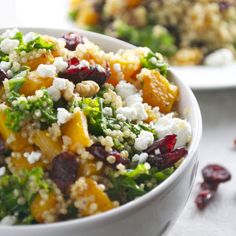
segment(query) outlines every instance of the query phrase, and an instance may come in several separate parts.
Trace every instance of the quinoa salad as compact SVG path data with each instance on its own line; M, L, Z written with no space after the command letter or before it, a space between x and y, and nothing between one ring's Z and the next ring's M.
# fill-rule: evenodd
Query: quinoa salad
M187 154L187 149L191 139L191 128L189 123L179 115L176 104L179 99L179 88L167 79L168 67L160 54L143 47L107 53L79 33L67 33L58 38L33 32L25 34L16 29L9 29L0 35L0 201L0 225L14 225L48 223L70 220L95 215L118 207L147 193L164 181L176 170Z
M69 17L81 27L104 33L124 40L138 46L146 46L163 54L169 61L173 65L194 65L203 64L213 66L223 65L232 63L236 57L236 0L169 0L104 0L70 0L70 8Z

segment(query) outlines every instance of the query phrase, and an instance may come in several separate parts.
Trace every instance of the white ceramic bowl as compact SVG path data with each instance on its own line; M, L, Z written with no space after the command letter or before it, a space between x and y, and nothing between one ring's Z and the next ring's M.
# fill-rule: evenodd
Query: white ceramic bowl
M180 87L180 100L178 106L181 115L187 119L190 123L193 131L192 137L192 141L189 148L189 152L184 161L176 171L164 182L150 192L143 196L118 208L109 211L98 215L80 219L63 222L44 225L18 226L0 226L0 236L39 236L43 235L48 236L127 236L157 236L166 235L177 219L184 207L190 194L194 182L198 164L197 152L202 130L202 124L200 110L197 102L191 90L172 73L170 73L169 78ZM129 44L113 38L95 33L80 31L87 37L106 51L116 51L121 48L126 49L135 47ZM32 31L59 37L69 30L33 28L20 28L21 31L26 32ZM3 28L0 33L5 30Z

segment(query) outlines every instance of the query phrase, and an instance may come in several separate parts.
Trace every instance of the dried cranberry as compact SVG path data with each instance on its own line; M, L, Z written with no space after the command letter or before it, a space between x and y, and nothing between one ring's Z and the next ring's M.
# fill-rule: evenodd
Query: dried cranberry
M64 193L66 193L69 189L70 185L76 180L77 176L78 167L78 163L73 153L65 152L58 154L53 160L52 163L52 168L49 172L49 176L57 185L60 190Z
M228 10L233 4L226 1L222 1L218 3L220 11Z
M87 151L95 157L102 161L106 164L112 167L116 167L119 164L128 165L130 162L128 158L123 158L120 153L116 151L108 152L105 149L100 143L96 143L91 146L87 148ZM108 162L107 158L108 156L112 156L115 157L115 162L113 163Z
M152 145L145 150L146 153L151 154L155 154L155 150L159 149L162 154L166 153L171 152L174 150L174 147L176 143L176 138L178 137L174 134L170 135L168 135L163 138L163 139L155 141Z
M187 154L189 152L184 148L178 148L180 149L175 149L174 151L167 153L160 154L154 155L149 155L148 159L146 160L153 166L155 166L160 170L167 168L172 166Z
M5 79L9 78L8 77L5 71L1 69L0 70L0 85Z
M83 36L78 33L69 32L69 33L63 35L62 38L65 40L66 44L65 46L68 50L73 51L75 50L78 44L84 44L84 36Z
M218 183L210 182L202 182L201 185L201 189L204 190L209 190L216 191L218 187L219 184Z
M225 182L231 179L231 175L228 170L223 167L219 165L213 164L215 165L209 165L205 167L202 171L202 174L205 181L208 182L220 183Z
M208 189L209 190L204 190L200 192L197 196L195 200L195 203L199 210L201 210L205 208L213 198L215 194L215 192Z
M69 66L68 67L65 72L59 73L59 77L62 77L67 79L71 81L76 84L82 81L86 80L90 80L94 81L100 86L102 86L110 76L110 71L109 67L108 67L101 69L100 70L101 66L97 65L98 64L91 65L88 67L84 65L79 64L79 62L77 58L72 58L68 63Z

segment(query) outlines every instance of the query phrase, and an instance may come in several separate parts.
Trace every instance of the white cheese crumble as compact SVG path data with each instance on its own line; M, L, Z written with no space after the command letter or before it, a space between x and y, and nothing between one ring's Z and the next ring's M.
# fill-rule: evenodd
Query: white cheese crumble
M12 38L17 34L15 33L19 32L19 30L15 28L11 30L11 29L6 30L1 36L3 38Z
M1 167L0 170L0 177L4 175L6 171L6 168L5 167Z
M29 164L33 164L38 161L39 161L42 155L43 154L39 151L33 151L30 153L26 152L24 153L24 157L26 158L29 163Z
M219 66L231 64L234 60L234 56L231 50L230 50L226 48L221 48L223 49L219 49L213 52L207 56L206 57L204 61L205 66L206 65L213 66Z
M0 69L4 70L6 73L8 69L9 70L11 66L11 64L12 63L3 61L1 62L0 63Z
M175 147L176 148L182 147L189 143L191 139L191 127L189 123L185 120L179 119L180 118L175 118L173 117L173 113L170 113L160 118L157 123L154 127L157 133L159 138L163 138L167 135L172 134L176 134L177 136L177 141Z
M116 87L116 90L118 94L119 95L124 99L125 99L129 96L137 93L137 90L135 86L131 84L124 81L120 81Z
M136 119L137 115L136 110L131 107L121 107L120 109L119 107L116 111L117 114L120 114L124 116L127 120L131 121Z
M54 78L52 86L61 91L61 90L65 90L67 87L67 82L68 80L61 78Z
M139 120L146 120L148 117L148 115L146 111L145 112L144 104L140 103L136 103L130 107L135 110L136 114L136 118L134 119Z
M106 116L112 116L113 114L112 108L110 107L104 107L103 110L103 114Z
M138 137L135 140L134 146L136 150L141 151L145 150L146 149L154 142L154 138L152 133L148 131L142 130Z
M15 216L7 215L9 216L6 216L1 220L0 224L3 225L14 225L16 223L17 219Z
M114 70L118 73L121 72L121 67L120 63L115 63L113 66Z
M15 39L9 39L7 38L3 40L0 44L0 50L4 53L5 53L9 54L13 52L15 48L19 45L19 41Z
M145 163L148 157L148 154L144 152L140 154L135 154L132 158L132 162L138 162L140 164L141 163Z
M62 57L56 57L54 61L54 65L56 68L57 73L59 72L63 72L67 69L68 65L69 64L65 61L64 61Z
M65 109L63 108L58 108L57 111L57 123L60 124L64 124L68 122L72 117L72 114Z
M131 95L127 97L126 97L125 101L127 106L131 106L135 104L136 103L142 103L143 100L140 94L138 93Z
M90 65L88 61L86 60L81 60L79 64L80 65L85 67L89 67Z
M38 37L38 35L32 32L30 32L26 34L23 38L24 43L26 44L34 40Z
M37 69L36 71L38 72L41 77L47 77L54 78L56 74L56 67L53 65L40 64Z
M47 89L48 94L52 97L53 101L58 101L61 97L61 93L58 89L53 86L52 86L48 88Z

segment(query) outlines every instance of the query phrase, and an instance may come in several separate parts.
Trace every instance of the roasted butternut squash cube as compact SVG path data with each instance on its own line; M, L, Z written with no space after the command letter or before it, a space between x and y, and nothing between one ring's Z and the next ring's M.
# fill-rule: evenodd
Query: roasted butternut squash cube
M57 215L58 217L57 208L57 199L55 193L52 192L48 194L45 199L39 194L37 194L31 204L31 211L32 215L37 222L40 223L47 223L56 221Z
M20 94L23 94L27 96L30 96L35 94L35 91L41 89L42 87L47 88L51 86L53 81L53 78L48 77L44 78L39 76L37 72L31 72L29 76L26 79L23 85L19 90Z
M106 193L101 190L95 181L90 178L86 177L80 177L72 187L71 190L71 195L72 199L76 202L75 206L78 208L81 216L87 216L92 215L103 212L109 210L113 208L113 204L109 198Z
M25 67L26 66L30 67L32 71L36 70L40 64L52 64L54 60L54 59L53 55L49 52L48 52L44 54L42 54L39 58L35 58L31 60L29 60L25 63Z
M161 112L166 113L170 112L178 96L178 87L172 84L163 76L156 70L151 70L143 69L139 75L138 76L139 78L142 82L143 96L144 102L145 102L154 107L157 106L159 107Z
M81 110L77 110L73 115L72 119L63 125L61 129L62 131L62 135L65 136L69 137L71 139L71 143L69 146L69 150L75 152L80 148L83 148L87 147L91 145L91 141L89 136L88 129L87 120L84 114Z
M19 152L22 155L19 157L12 157L9 159L9 163L10 165L9 169L16 171L21 171L19 170L25 169L30 170L36 167L43 167L44 165L42 159L39 160L34 163L30 164L27 159L24 155L26 152L29 153L35 150L34 149L32 146L27 146Z
M8 138L12 137L13 141L6 144L12 151L19 151L23 149L25 147L29 145L27 139L23 138L20 133L16 133L9 129L5 124L6 120L6 116L4 113L4 111L0 111L0 134L4 141L6 142Z
M62 144L61 140L56 141L52 140L51 136L50 135L47 131L37 130L33 136L33 141L36 146L38 146L41 151L48 162L50 164L54 157L61 153L62 149Z

